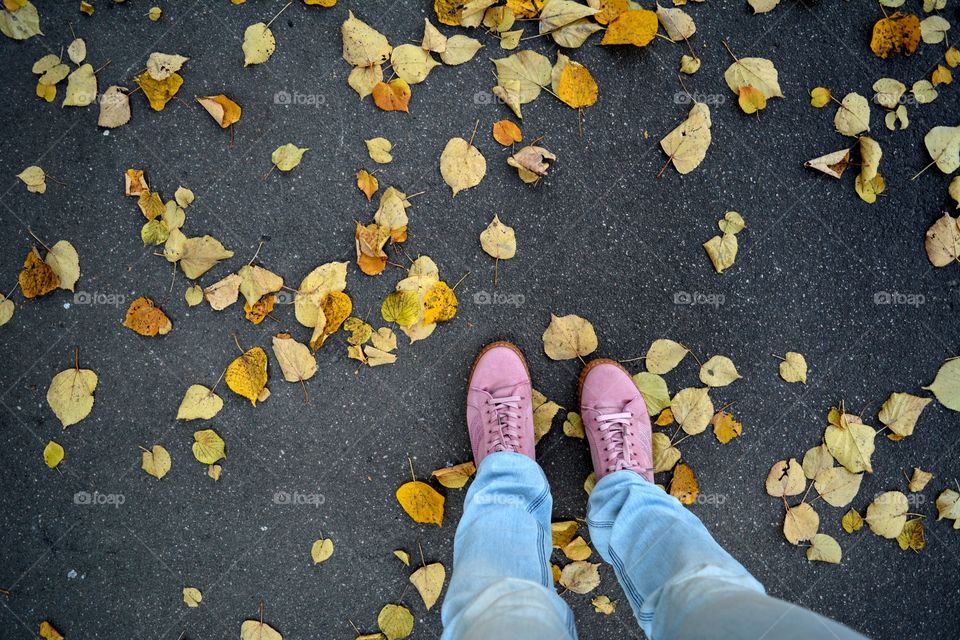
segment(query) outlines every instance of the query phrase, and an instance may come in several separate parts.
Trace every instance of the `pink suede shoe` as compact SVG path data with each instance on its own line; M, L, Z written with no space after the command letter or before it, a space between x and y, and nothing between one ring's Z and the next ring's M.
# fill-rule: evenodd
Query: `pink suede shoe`
M585 366L580 376L579 386L581 414L590 448L595 475L598 480L615 471L626 469L634 471L653 483L652 432L649 417L643 398L628 372L618 362L607 359L595 359Z
M512 451L535 459L535 441L533 425L532 386L528 369L521 350L510 342L493 342L483 348L473 364L467 392L467 421L475 462L477 467L488 454L500 451Z

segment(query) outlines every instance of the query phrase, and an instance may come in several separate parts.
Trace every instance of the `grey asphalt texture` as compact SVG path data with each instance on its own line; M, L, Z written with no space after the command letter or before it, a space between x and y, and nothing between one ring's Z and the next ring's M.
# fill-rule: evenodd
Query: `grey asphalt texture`
M778 597L796 602L878 638L960 637L960 536L947 521L935 522L934 497L960 475L958 416L935 402L926 409L913 436L897 444L880 436L873 466L853 504L862 512L877 492L907 489L904 474L916 465L936 475L910 507L926 516L926 549L916 554L863 530L849 537L839 526L844 510L816 502L822 528L844 547L841 566L811 563L781 535L784 504L764 494L763 479L775 460L798 457L820 441L829 407L841 401L871 424L890 391L922 392L945 358L960 355L960 266L932 269L923 251L923 232L948 206L948 177L934 168L910 180L928 161L921 138L933 125L956 125L957 85L943 87L936 103L909 107L910 128L891 134L874 105L871 131L883 146L887 191L870 207L853 192L855 166L839 181L802 168L805 160L852 144L833 130L833 108L813 109L806 94L816 85L870 96L874 80L889 75L907 83L930 75L945 46L923 45L915 56L881 61L867 49L876 6L787 0L769 15L755 16L743 1L686 5L699 27L691 42L704 61L700 72L683 80L690 93L713 106L713 141L703 165L686 177L666 169L657 141L686 117L689 104L675 72L684 47L659 39L643 50L598 47L599 35L569 55L589 67L601 87L598 104L579 115L547 94L524 108L523 131L559 156L548 177L536 186L523 185L490 135L491 124L512 114L489 99L497 41L474 31L487 45L468 65L438 69L414 90L409 114L383 113L348 89L338 29L349 8L396 43L419 41L429 1L342 1L330 11L293 3L272 26L279 45L268 64L243 68L241 42L245 26L272 18L283 2L161 2L161 22L147 20L148 2L98 2L92 19L79 14L74 3L39 2L45 36L20 43L1 38L0 153L3 161L1 289L10 292L35 234L47 243L69 238L82 258L78 291L96 295L85 305L63 290L28 302L16 291L17 315L0 330L1 476L0 638L30 638L46 618L69 638L234 639L243 620L260 615L288 638L353 638L352 624L371 633L384 603L403 602L416 616L413 638L435 638L442 632L438 606L427 612L391 551L400 548L451 568L454 533L465 491L447 489L444 527L417 526L399 509L393 491L410 477L408 456L418 476L471 458L463 411L466 374L478 348L495 339L511 339L526 351L536 389L574 411L579 362L552 362L543 354L541 336L552 313L586 316L600 335L599 356L638 359L656 337L680 340L701 360L718 353L732 357L744 378L712 394L717 408L731 401L744 435L722 447L709 431L682 443L683 458L697 473L706 501L691 507L720 542ZM186 214L189 235L213 234L237 255L200 278L205 286L256 258L294 287L317 264L350 260L347 290L359 313L373 318L403 272L393 266L376 279L362 275L354 264L353 226L376 211L353 184L358 168L374 169L362 141L378 135L395 142L394 160L375 175L413 195L409 241L392 259L429 254L449 283L458 282L459 314L426 341L410 346L402 336L396 365L357 372L340 333L318 352L319 373L305 387L285 383L270 353L271 398L254 408L220 384L225 408L209 423L176 423L178 401L190 383L213 384L241 345L269 347L271 335L286 330L304 342L309 336L286 305L259 327L247 323L237 305L221 313L183 303L187 280L178 273L170 297L171 266L140 241L141 213L122 192L124 169L141 167L166 199L182 184L198 196ZM59 108L35 99L33 61L70 43L71 27L86 43L101 87L131 83L152 50L187 55L179 98L158 114L134 94L132 123L109 133L97 128L97 108ZM562 413L537 450L554 489L554 519L584 517L589 456L585 443L562 435ZM603 564L600 589L586 597L566 593L584 639L642 637L610 567ZM730 61L723 38L738 56L766 56L777 65L786 100L771 100L759 117L741 114L721 75ZM94 409L87 419L64 432L44 399L52 375L72 366L77 347L81 364L100 374ZM450 137L470 137L479 120L475 142L489 162L482 184L452 198L438 171L439 154ZM739 210L747 221L735 267L718 276L701 248L726 210ZM175 329L163 338L142 338L121 325L127 303L143 294L163 303ZM496 213L517 231L519 254L498 266L479 249L478 234ZM214 483L190 452L194 429L215 428L228 443L222 478ZM219 129L192 97L226 92L244 108L233 134ZM810 364L808 385L789 385L778 378L776 353L802 351ZM311 148L296 171L264 177L273 149L288 142ZM140 448L158 443L170 450L174 469L160 482L140 471ZM12 176L33 163L53 176L46 195L31 194ZM672 392L697 383L697 365L690 356L666 377ZM309 545L320 536L333 538L337 551L324 565L312 566ZM50 438L66 447L66 460L57 471L46 469L40 453ZM324 496L320 505L277 505L276 492ZM620 604L611 617L594 613L589 598L603 592ZM75 505L78 491L118 497L119 505ZM201 588L204 603L189 610L180 599L183 586ZM554 57L555 48L537 38L523 43ZM501 303L483 304L484 292L502 294ZM278 105L276 93L305 96ZM895 303L875 303L886 292Z

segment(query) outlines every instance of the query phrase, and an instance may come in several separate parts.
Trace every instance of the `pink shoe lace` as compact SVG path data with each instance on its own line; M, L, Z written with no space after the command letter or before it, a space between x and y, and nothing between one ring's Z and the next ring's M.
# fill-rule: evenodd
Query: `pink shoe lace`
M523 415L520 409L521 396L514 395L503 397L491 397L487 402L490 408L486 414L488 426L488 441L487 454L500 451L517 451L521 448L520 442L523 419Z
M602 414L597 417L598 426L601 436L601 441L604 445L601 451L601 456L605 464L605 474L620 470L634 468L641 463L633 459L633 453L630 449L628 434L628 430L633 421L633 414L629 411L620 413Z

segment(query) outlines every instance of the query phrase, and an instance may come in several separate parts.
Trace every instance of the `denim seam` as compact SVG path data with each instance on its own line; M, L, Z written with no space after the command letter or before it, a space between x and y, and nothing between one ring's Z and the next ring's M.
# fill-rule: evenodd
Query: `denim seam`
M643 607L644 597L640 596L635 586L626 573L622 560L611 547L609 551L614 569L627 593L630 596L636 601L638 610ZM638 612L638 617L646 620L647 616Z

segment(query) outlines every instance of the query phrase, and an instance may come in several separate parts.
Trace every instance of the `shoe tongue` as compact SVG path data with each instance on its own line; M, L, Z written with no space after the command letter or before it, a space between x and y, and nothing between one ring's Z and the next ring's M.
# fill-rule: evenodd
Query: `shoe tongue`
M509 385L492 389L489 392L492 398L500 398L523 395L524 386L521 382L517 384Z

